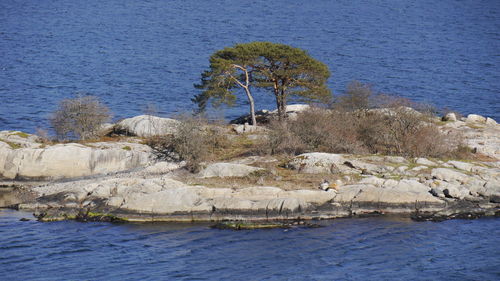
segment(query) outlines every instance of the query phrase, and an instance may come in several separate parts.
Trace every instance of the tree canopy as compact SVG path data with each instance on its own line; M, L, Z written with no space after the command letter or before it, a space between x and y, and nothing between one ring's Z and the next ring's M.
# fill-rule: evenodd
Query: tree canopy
M211 98L215 105L224 104L232 105L236 98L234 91L239 88L243 88L249 100L253 124L255 124L254 105L253 97L251 93L251 87L266 89L275 95L279 119L286 117L286 109L287 99L292 96L298 97L303 101L313 101L328 102L331 98L331 93L326 84L330 74L327 66L308 55L306 51L286 45L268 42L253 42L236 45L216 52L210 57L210 68L202 73L201 83L195 86L203 91L192 99L202 111L205 107L207 102Z

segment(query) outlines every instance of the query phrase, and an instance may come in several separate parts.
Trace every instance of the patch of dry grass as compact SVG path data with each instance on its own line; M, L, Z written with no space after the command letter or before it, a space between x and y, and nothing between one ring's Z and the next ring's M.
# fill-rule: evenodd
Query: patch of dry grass
M178 176L179 180L191 185L201 185L213 188L228 188L237 189L255 186L271 186L278 187L284 190L297 190L302 189L317 190L320 184L326 179L332 183L341 178L347 175L341 174L306 174L290 169L284 168L282 163L288 160L282 157L272 162L256 162L251 165L266 169L266 171L254 173L246 177L208 178L199 178L195 177L191 174L185 174ZM357 175L348 175L352 180L347 183L353 183L359 180Z

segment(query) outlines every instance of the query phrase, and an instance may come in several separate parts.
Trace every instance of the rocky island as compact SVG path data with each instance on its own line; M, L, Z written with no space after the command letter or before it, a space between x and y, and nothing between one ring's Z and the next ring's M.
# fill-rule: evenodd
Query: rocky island
M156 150L144 142L145 138L167 133L175 135L178 120L143 115L123 120L116 124L105 126L103 135L114 136L91 142L67 143L45 143L37 136L17 131L0 131L0 206L32 211L39 220L46 221L73 219L88 221L221 221L234 220L257 221L321 219L374 215L392 215L409 216L416 220L441 220L453 218L471 218L500 215L500 126L492 119L473 114L460 119L453 115L444 116L444 121L435 120L443 133L459 132L463 142L479 156L474 159L465 160L391 156L387 155L311 152L288 156L232 154L226 151L224 157L202 163L195 173L185 170L186 161L171 161L158 156ZM240 124L214 126L216 133L244 145L264 137L268 128ZM289 106L290 116L296 114L308 106Z

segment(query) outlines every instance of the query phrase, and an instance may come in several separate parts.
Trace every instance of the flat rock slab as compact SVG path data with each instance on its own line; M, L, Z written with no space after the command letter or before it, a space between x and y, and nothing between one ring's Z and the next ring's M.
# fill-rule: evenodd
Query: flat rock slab
M265 171L265 169L250 166L242 164L226 163L214 163L210 164L198 174L199 177L204 178L218 177L222 178L227 177L244 177L258 171Z
M323 153L307 153L296 156L286 165L291 168L300 172L305 173L310 173L314 174L319 173L331 173L338 169L343 165L346 160L343 156L339 154Z
M13 149L7 146L0 146L0 176L9 179L51 179L80 177L106 173L123 171L146 165L150 160L151 155L149 147L137 144L131 144L127 147L123 144L117 143L117 146L104 149L97 148L74 143L67 144L59 144L42 148L23 148ZM141 150L135 150L132 147L140 146Z

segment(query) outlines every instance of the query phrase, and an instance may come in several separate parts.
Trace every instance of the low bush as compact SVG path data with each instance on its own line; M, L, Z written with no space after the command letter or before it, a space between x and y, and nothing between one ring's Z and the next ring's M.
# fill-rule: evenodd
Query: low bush
M366 153L392 155L398 155L408 157L448 157L456 153L456 149L460 146L458 137L443 134L427 115L405 107L350 111L313 109L300 113L295 120L289 120L285 122L270 123L271 130L268 136L268 145L272 154L278 153L295 154L316 151L320 152L361 154Z
M354 118L352 113L333 111L317 108L313 108L299 114L295 120L288 120L288 122L272 121L269 125L271 129L268 136L268 146L273 154L279 153L292 154L299 154L308 151L326 152L347 153L366 153L366 150L358 139L356 130L358 120Z
M194 172L198 172L200 168L200 164L204 161L208 160L215 151L227 144L227 140L224 135L217 132L216 127L211 127L206 119L199 117L192 117L182 116L179 123L176 127L173 134L162 136L155 136L147 139L146 143L152 147L157 155L160 159L178 161L186 161L186 166L189 171Z
M362 83L358 81L351 81L347 86L346 93L345 91L344 95L338 97L333 105L333 109L340 111L352 111L368 109L372 106L372 97L374 96L372 88L370 85Z
M75 98L62 100L57 109L50 118L51 125L55 131L56 135L59 140L76 139L88 140L97 137L102 125L110 119L110 113L108 108L99 101L97 97L93 96L87 96L79 95Z

